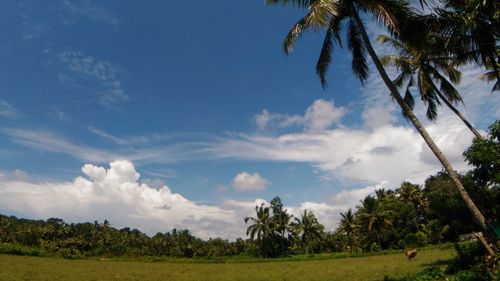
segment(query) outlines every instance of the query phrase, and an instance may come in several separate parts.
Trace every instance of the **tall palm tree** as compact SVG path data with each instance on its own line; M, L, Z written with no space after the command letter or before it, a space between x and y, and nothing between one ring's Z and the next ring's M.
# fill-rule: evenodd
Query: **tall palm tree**
M300 241L307 254L310 249L318 243L321 239L323 235L324 226L319 223L316 217L312 211L305 209L301 214L300 218L295 218L293 225L295 234L300 237Z
M264 257L267 257L267 251L266 247L267 239L271 233L271 222L270 211L269 207L264 207L263 202L260 206L256 206L255 209L256 213L256 217L246 217L244 220L246 224L250 221L253 223L247 229L246 235L250 235L251 240L254 240L256 234L257 236L257 240L260 244Z
M434 34L426 39L424 43L420 43L418 47L413 45L409 42L404 42L401 40L384 35L379 35L376 41L389 45L400 53L397 55L386 55L379 58L383 65L393 65L400 73L393 82L399 89L403 88L405 82L407 82L404 100L412 109L414 105L414 101L411 92L412 86L417 86L421 98L427 105L427 117L431 120L437 119L437 106L443 102L456 114L475 136L482 139L481 135L453 104L463 101L460 95L453 85L460 83L461 73L455 66L451 56L442 51L440 55L438 50L446 50L446 45L443 39ZM436 82L440 84L439 89Z
M294 215L289 214L285 208L284 210L283 204L280 198L277 196L271 200L272 219L273 229L280 236L281 252L282 256L285 252L284 245L286 238L285 239L286 232L292 232L291 221Z
M362 205L357 207L358 209L358 214L361 224L367 231L371 233L375 233L377 240L378 245L381 250L380 232L384 229L392 225L389 216L390 215L389 211L383 210L379 200L372 196L367 196L361 201Z
M418 222L417 217L423 213L423 209L428 205L427 201L421 190L420 186L413 184L409 182L403 182L400 187L397 191L400 200L404 202L411 203L415 209L416 213L414 221L417 231L420 231L419 223Z
M293 216L293 215L287 213L286 209L281 210L278 214L273 214L273 229L280 235L281 239L281 254L285 254L284 244L286 239L285 236L287 232L291 232L293 229L291 223Z
M339 225L339 231L344 232L347 237L349 245L349 249L350 253L352 253L356 242L356 236L358 229L358 225L355 216L351 208L347 212L343 213L341 211L340 215L341 217Z
M479 226L484 230L488 229L485 218L474 203L460 181L456 172L448 160L433 140L418 118L414 114L411 108L404 100L398 90L389 77L371 44L365 27L358 12L365 12L376 16L378 20L384 24L390 32L396 35L408 37L412 37L402 31L405 24L412 15L407 1L399 0L266 0L266 3L273 4L279 3L289 4L308 9L308 13L294 25L284 41L284 49L287 54L293 47L296 39L304 30L326 28L326 33L323 45L318 61L316 69L323 86L326 86L326 72L331 60L334 44L343 45L340 34L343 22L347 22L347 34L348 46L352 54L352 69L355 75L363 82L368 78L368 65L366 59L366 52L370 56L382 79L390 91L392 97L402 109L405 116L409 119L450 176Z

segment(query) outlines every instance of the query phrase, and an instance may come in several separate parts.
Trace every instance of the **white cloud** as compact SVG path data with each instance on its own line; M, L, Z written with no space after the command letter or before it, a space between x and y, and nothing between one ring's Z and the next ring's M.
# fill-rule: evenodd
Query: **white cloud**
M68 154L80 159L87 161L105 162L111 160L119 158L117 154L79 144L74 143L61 136L49 131L39 130L8 129L1 130L1 131L3 131L12 141L21 145L44 151Z
M316 101L309 107L308 107L304 116L305 122L308 130L313 131L322 131L331 127L334 123L338 123L344 115L346 111L343 107L336 107L332 100L329 102L321 99Z
M12 212L27 216L44 218L55 217L61 217L69 221L88 221L109 219L116 227L123 227L128 226L137 227L151 234L160 231L167 231L174 227L191 229L196 235L206 238L213 235L223 235L220 230L213 226L221 223L233 225L243 220L232 210L214 206L198 204L187 199L178 193L174 193L166 186L159 188L153 188L144 183L139 182L139 175L131 162L124 160L111 162L109 169L88 164L83 166L82 171L86 177L77 177L71 182L63 182L31 183L24 181L0 181L0 204L2 212ZM201 222L209 222L207 226L197 224ZM235 235L238 231L229 231L230 235Z
M320 99L314 101L312 105L307 108L305 113L303 116L299 115L291 115L287 114L271 113L265 108L261 113L254 116L254 120L258 129L260 130L282 128L286 128L296 126L301 126L310 131L322 131L330 128L335 124L340 122L341 118L345 115L346 111L344 107L336 107L333 101L327 101Z
M243 192L250 191L260 191L264 190L268 185L268 181L257 173L250 174L246 172L242 172L237 174L232 181L232 187L237 191Z
M205 150L208 144L197 142L191 142L168 144L162 143L154 145L150 143L168 139L168 136L155 135L142 137L133 137L130 139L121 139L100 130L91 130L93 134L97 134L104 138L112 140L119 145L109 149L104 149L91 146L81 142L76 142L65 136L52 131L39 129L34 130L20 129L0 128L0 132L6 135L12 142L41 151L65 154L80 160L101 163L112 161L116 159L126 158L135 161L146 161L150 163L159 163L163 164L184 161L191 159L201 159L207 157Z
M162 182L156 182L151 186L151 181L140 181L140 175L131 162L126 160L119 160L110 163L109 168L86 164L81 168L84 176L80 176L69 182L45 182L33 183L28 181L26 173L21 171L13 173L18 177L0 177L0 213L44 219L52 217L59 217L69 222L102 221L106 219L116 228L129 227L137 228L151 235L160 232L169 231L173 228L188 229L201 238L218 237L233 239L245 236L246 225L243 220L246 216L255 216L255 206L259 206L263 203L269 206L269 202L260 198L251 201L225 200L217 205L207 205L194 202L173 191L165 185L158 185ZM339 213L355 206L363 197L379 188L384 187L383 183L379 185L341 192L324 202L306 202L293 206L284 206L294 215L298 217L303 209L311 209L328 230L334 229L338 223Z
M318 133L308 132L283 134L277 137L257 135L237 134L227 138L220 143L210 148L212 154L222 157L251 160L286 161L309 163L322 171L329 173L337 177L344 177L357 181L364 181L370 184L387 181L389 185L394 186L407 179L421 182L428 176L440 170L441 166L428 155L428 149L419 134L411 128L404 126L387 125L370 129L361 128L357 129L339 128ZM472 136L467 129L456 121L442 118L441 122L428 126L430 132L446 155L450 155L450 159L458 170L465 169L466 165L461 157L461 153L471 142Z

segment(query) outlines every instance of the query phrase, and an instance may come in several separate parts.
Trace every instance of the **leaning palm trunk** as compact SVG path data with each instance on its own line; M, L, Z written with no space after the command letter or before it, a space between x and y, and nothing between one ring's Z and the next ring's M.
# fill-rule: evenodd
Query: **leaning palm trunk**
M482 139L483 139L482 135L475 129L461 113L457 108L450 103L446 97L444 97L440 91L436 89L436 92L440 99L457 115L470 130L477 138Z
M445 156L432 139L429 134L415 115L410 107L404 101L399 92L389 77L378 57L371 44L365 28L355 8L352 5L352 14L359 28L363 40L366 45L366 48L376 67L381 77L396 101L402 109L405 114L415 127L429 147L445 169L454 183L465 202L472 213L474 219L481 229L486 232L488 231L485 219L477 207L472 200L459 179L457 174Z

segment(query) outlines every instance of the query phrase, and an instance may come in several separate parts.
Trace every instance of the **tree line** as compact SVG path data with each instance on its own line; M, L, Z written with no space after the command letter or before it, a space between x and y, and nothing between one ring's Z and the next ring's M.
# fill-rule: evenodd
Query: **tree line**
M447 173L443 171L427 178L423 186L404 181L398 188L388 190L380 189L362 199L356 207L342 212L336 229L327 231L311 210L302 210L297 217L290 214L279 197L272 198L269 205L255 206L255 215L243 219L248 225L245 239L241 238L231 241L219 238L203 240L194 236L187 230L176 230L149 236L137 229L111 227L110 222L67 223L60 219L36 220L21 219L11 216L0 215L0 252L30 255L59 255L64 257L113 256L201 257L216 258L241 255L248 256L274 257L301 254L340 252L358 253L429 245L458 240L460 235L473 232L481 229ZM473 169L458 176L481 211L497 229L496 235L500 235L499 223L500 205L500 120L491 125L488 138L476 138L463 155Z

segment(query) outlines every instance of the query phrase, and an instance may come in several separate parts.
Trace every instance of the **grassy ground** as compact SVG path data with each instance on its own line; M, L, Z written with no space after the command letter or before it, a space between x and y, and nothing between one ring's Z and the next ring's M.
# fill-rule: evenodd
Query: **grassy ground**
M453 249L435 249L420 250L416 260L409 262L402 253L386 255L349 258L338 258L325 260L261 262L255 263L249 262L243 263L239 262L219 263L212 264L206 263L186 263L98 260L71 260L41 257L27 257L4 255L0 255L0 281L21 280L38 280L42 281L55 280L70 280L74 281L87 280L187 280L191 281L202 280L247 280L251 281L284 280L381 280L385 274L392 277L399 277L409 273L419 272L425 267L454 257L455 253Z

